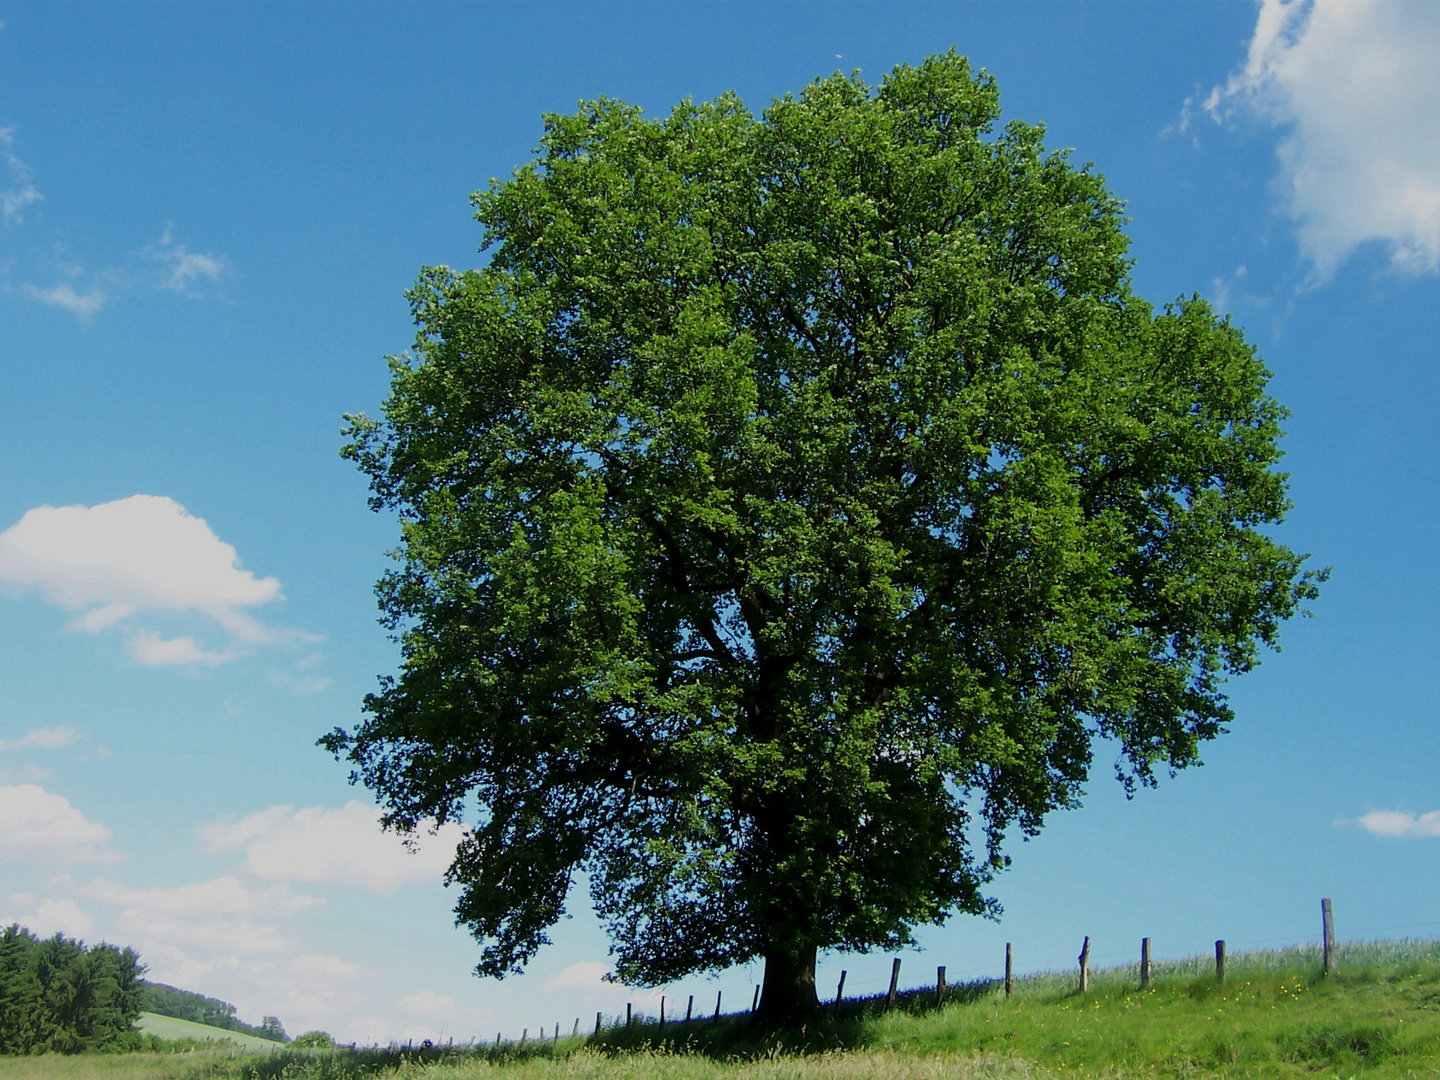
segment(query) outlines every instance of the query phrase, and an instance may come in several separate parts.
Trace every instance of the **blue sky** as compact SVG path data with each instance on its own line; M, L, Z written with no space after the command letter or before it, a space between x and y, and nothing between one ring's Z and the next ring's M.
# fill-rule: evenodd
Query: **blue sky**
M1440 328L1440 7L1267 0L1266 4L267 5L0 5L0 919L136 945L156 977L236 1002L242 1014L362 1040L506 1035L655 1000L655 993L601 985L607 944L582 905L524 977L494 984L471 976L478 948L451 923L443 834L406 855L315 738L357 719L360 698L395 661L370 593L396 529L366 509L363 480L337 456L341 413L376 409L387 383L383 358L412 339L402 293L423 264L475 265L479 238L466 198L527 160L545 113L605 94L657 111L734 88L755 108L817 76L859 67L869 79L953 45L998 77L1007 115L1049 124L1049 143L1096 163L1129 208L1137 290L1157 302L1199 290L1230 311L1276 372L1272 390L1294 411L1285 445L1296 507L1282 535L1335 570L1311 619L1286 627L1283 651L1232 688L1239 721L1195 769L1127 802L1109 776L1110 750L1101 747L1084 809L1054 817L996 886L1004 920L956 919L904 955L906 980L995 974L1010 940L1022 969L1070 966L1086 933L1100 963L1130 960L1147 934L1161 956L1314 939L1321 895L1333 897L1340 936L1440 935L1440 746L1434 736L1440 374L1434 359ZM758 967L667 987L671 999L748 1004ZM883 987L888 956L823 958L822 986L846 967L856 993Z

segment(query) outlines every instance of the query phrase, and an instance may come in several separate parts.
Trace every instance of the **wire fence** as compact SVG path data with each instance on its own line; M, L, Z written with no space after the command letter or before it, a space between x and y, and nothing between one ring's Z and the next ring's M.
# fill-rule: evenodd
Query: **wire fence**
M1179 958L1149 960L1149 939L1143 939L1145 957L1136 946L1093 948L1086 937L1080 960L1047 958L1013 979L1013 991L1026 996L1079 991L1083 969L1092 988L1103 989L1126 983L1175 978L1193 979L1210 975L1222 978L1305 969L1362 968L1410 963L1440 963L1440 921L1364 927L1336 945L1332 927L1326 949L1329 900L1317 933L1235 939L1210 943L1191 942ZM900 985L901 959L895 958L889 977L855 977L843 970L836 988L817 987L819 1001L828 1011L856 1014L971 998L1006 986L1001 956L994 965L961 968L937 967L933 979L928 969L923 983ZM643 1011L628 1003L624 1014L596 1012L592 1026L578 1017L565 1029L560 1023L523 1031L518 1040L497 1032L493 1048L517 1050L545 1041L558 1045L566 1036L584 1039L635 1028L656 1029L746 1018L758 1008L761 988L757 981L748 988L748 999L725 1001L724 991L662 995L658 1008Z

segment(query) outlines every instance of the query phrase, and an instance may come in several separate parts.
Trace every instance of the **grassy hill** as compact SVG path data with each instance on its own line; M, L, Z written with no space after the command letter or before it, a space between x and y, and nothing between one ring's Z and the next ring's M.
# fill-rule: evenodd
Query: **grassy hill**
M116 1055L112 1057L0 1059L0 1080L262 1080L349 1080L362 1077L451 1080L841 1080L961 1077L967 1080L1058 1080L1062 1078L1213 1077L1289 1080L1359 1077L1377 1080L1440 1076L1440 942L1351 945L1340 950L1341 975L1322 979L1317 949L1231 955L1227 983L1217 986L1209 958L1157 966L1153 987L1142 993L1134 966L1097 973L1087 996L1078 995L1072 974L1041 975L1019 980L1013 1000L990 982L957 987L952 1001L935 1009L932 991L909 995L888 1015L877 1002L849 1002L843 1011L799 1032L759 1032L742 1016L659 1029L652 1024L608 1031L600 1037L506 1047L300 1051L282 1047L269 1054Z
M192 1040L196 1042L227 1042L239 1049L255 1051L273 1051L281 1048L285 1045L231 1030L153 1013L142 1013L136 1024L137 1028L145 1034L168 1040Z
M228 1002L166 984L144 980L140 988L140 1011L179 1019L273 1041L285 1042L284 1029L277 1017L266 1017L261 1025L250 1025L240 1020L235 1006Z

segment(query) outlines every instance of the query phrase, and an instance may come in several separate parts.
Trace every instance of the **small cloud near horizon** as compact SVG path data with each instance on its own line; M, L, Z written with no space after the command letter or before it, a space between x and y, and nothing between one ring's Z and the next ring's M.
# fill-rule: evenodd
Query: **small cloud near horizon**
M1433 811L1419 815L1406 811L1376 810L1363 815L1354 821L1342 820L1336 822L1340 825L1354 824L1372 835L1406 839L1440 837L1440 811Z

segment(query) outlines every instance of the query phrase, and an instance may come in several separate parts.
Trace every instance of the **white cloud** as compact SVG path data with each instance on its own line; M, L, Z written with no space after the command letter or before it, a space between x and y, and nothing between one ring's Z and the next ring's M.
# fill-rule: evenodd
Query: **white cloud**
M108 903L121 905L148 918L164 915L201 916L269 916L297 914L324 905L322 898L293 893L286 886L269 886L257 889L230 875L206 881L171 888L157 887L133 889L102 878L95 879L85 886L86 895Z
M112 832L104 826L88 820L62 796L49 793L37 785L23 784L11 786L0 786L0 858L19 858L65 862L114 862L119 857L107 847Z
M7 223L13 220L20 220L20 212L27 206L42 199L40 192L32 185L25 185L12 187L0 193L0 209L3 209L3 218Z
M33 762L26 762L17 769L5 764L0 764L0 785L11 784L39 784L52 777L55 771L51 768L38 766Z
M208 650L199 645L191 635L167 639L154 632L142 628L132 633L127 639L126 650L133 660L145 666L177 666L199 664L215 666L234 658L237 653L233 650L221 651Z
M149 967L148 978L219 997L236 1005L239 1015L254 1022L264 1015L279 1015L291 1035L317 1028L327 1029L342 1039L365 1037L356 1032L355 1016L368 1007L373 1008L374 986L380 981L374 971L338 956L296 950L264 955L249 955L242 951L193 949L147 940L139 950ZM365 1041L380 1042L392 1037L397 1025L393 1016Z
M409 849L401 836L381 830L378 809L356 800L340 808L275 806L249 815L238 821L221 821L202 827L201 836L209 852L245 852L245 870L266 880L347 885L386 895L407 884L441 881L464 830L456 824L442 827L437 835L422 833L413 838Z
M14 127L0 128L0 153L4 156L9 177L9 186L0 193L0 214L5 224L23 221L22 212L25 207L42 200L43 196L32 182L32 170L13 153Z
M167 267L167 274L160 287L184 293L192 283L202 278L217 281L227 269L227 263L223 256L191 251L184 245L174 242L172 228L168 226L157 246L149 251L150 256Z
M239 568L236 548L220 540L205 522L168 497L137 495L96 506L41 507L28 511L17 524L0 534L0 582L38 589L52 602L81 613L71 626L93 634L117 625L127 627L127 652L136 662L152 666L218 664L243 654L252 645L285 641L315 640L312 635L266 627L244 609L282 599L279 580ZM195 613L212 619L230 638L228 648L207 649L190 636L166 638L152 628L134 625L138 615Z
M46 749L58 749L75 744L80 737L78 732L71 726L56 726L47 728L34 729L14 740L0 739L0 752L13 751L29 748Z
M99 311L105 304L107 297L103 291L95 289L83 294L77 293L69 283L62 282L50 288L42 289L29 284L24 287L26 295L47 304L64 308L82 319L87 319Z
M292 1033L316 1026L344 1032L349 1018L374 1005L371 1000L376 974L356 962L306 949L302 917L324 909L325 900L278 885L255 886L231 874L206 881L171 887L134 888L100 877L73 890L88 906L106 911L106 933L136 948L149 967L149 978L220 997L235 1004L240 1015L254 1021L266 1014L280 1015Z
M578 1001L601 1002L613 1008L623 1001L627 1001L642 1009L657 1011L662 997L667 992L665 987L646 989L631 987L604 979L613 969L612 965L597 961L580 961L571 964L548 978L542 986L545 994Z
M1374 835L1399 838L1429 838L1440 837L1440 811L1434 811L1421 815L1399 811L1372 811L1358 818L1356 823L1364 830Z
M87 883L80 892L87 899L120 909L115 924L127 940L172 948L191 949L236 956L272 956L293 954L300 946L293 933L275 923L324 905L320 898L294 893L284 885L257 889L232 876L171 888L156 887L133 889L102 878Z
M392 1012L402 1018L404 1024L398 1036L403 1040L418 1042L429 1039L437 1043L451 1037L462 1041L490 1028L496 1019L493 1011L484 1007L463 1005L451 996L428 991L420 991L403 996L394 1003ZM392 1034L395 1026L393 1017L387 1026Z
M76 938L88 938L94 933L95 925L93 919L71 899L55 899L18 894L11 897L12 904L21 906L25 909L12 914L0 915L0 927L18 923L40 937L49 937L57 933Z
M233 977L227 975L227 984L236 985L236 1005L250 999L252 1014L261 1010L281 1016L290 1027L292 1034L308 1029L321 1028L344 1036L348 1019L370 998L369 987L378 981L375 973L359 964L333 955L302 952L261 962L243 963L237 966Z
M1232 287L1240 282L1247 273L1247 268L1243 264L1238 266L1231 275L1217 276L1212 279L1215 308L1224 313L1229 307Z
M301 696L306 696L321 692L330 687L332 681L328 678L316 676L299 676L277 671L270 674L270 683L278 688L288 690L292 693Z
M1299 242L1318 279L1324 280L1351 252L1368 243L1384 244L1396 269L1411 273L1440 271L1440 87L1440 4L1375 3L1364 0L1262 0L1245 64L1203 103L1217 122L1231 119L1240 108L1286 131L1278 147L1280 189L1288 212L1297 221Z
M548 993L564 989L594 989L612 985L604 982L604 976L611 971L610 965L596 961L584 961L571 964L545 981L543 989Z

